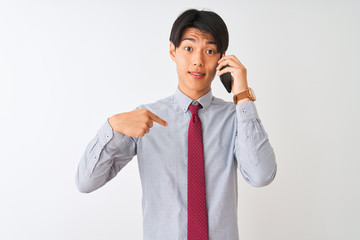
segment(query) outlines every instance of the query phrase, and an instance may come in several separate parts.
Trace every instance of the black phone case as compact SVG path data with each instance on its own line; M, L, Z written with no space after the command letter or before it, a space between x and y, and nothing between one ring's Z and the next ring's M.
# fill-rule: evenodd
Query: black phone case
M232 73L228 72L223 74L220 76L220 79L222 83L229 94L231 91L231 74ZM230 65L225 65L227 66L224 66L220 69L222 70Z

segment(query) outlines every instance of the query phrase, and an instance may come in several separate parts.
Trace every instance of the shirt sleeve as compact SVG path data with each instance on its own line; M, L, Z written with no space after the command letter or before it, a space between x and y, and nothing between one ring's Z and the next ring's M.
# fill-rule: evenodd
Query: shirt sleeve
M76 175L76 184L80 192L88 193L99 188L116 176L119 171L136 155L136 142L134 138L126 136L123 134L113 131L107 119L107 120L98 131L96 135L87 146L85 151L79 163Z
M269 141L268 136L259 118L255 105L253 101L248 101L237 105L236 106L237 126L237 130L235 142L235 157L237 160L239 169L245 180L252 185L258 187L265 186L272 182L276 174L277 166L273 149Z

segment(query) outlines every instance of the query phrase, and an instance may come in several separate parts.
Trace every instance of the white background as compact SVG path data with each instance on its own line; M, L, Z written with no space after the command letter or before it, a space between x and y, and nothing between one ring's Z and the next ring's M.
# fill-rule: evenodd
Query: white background
M239 220L240 240L255 240L360 239L360 159L359 155L360 131L359 65L360 61L360 5L358 1L208 1L79 1L38 1L0 0L0 147L1 151L0 198L0 239L50 239L54 240L97 239L142 239L141 190L136 158L126 166L118 176L102 188L90 194L81 194L76 188L74 179L77 165L88 143L108 117L116 113L133 110L138 105L155 101L173 94L177 86L176 69L168 54L170 30L174 21L181 12L192 7L217 12L227 24L230 35L230 44L227 54L235 54L247 69L249 86L254 88L258 98L256 105L277 157L278 173L273 183L267 187L255 188L249 185L239 176ZM229 101L232 95L228 94L217 77L213 83L213 95Z

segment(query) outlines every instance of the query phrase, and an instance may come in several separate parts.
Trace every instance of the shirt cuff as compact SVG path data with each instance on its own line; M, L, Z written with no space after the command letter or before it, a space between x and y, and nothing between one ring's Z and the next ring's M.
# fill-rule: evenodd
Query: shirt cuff
M236 104L236 108L237 116L239 121L246 121L252 119L259 119L259 118L256 107L253 101L247 101L245 102L240 104Z
M98 134L99 142L101 145L101 147L103 147L107 144L110 149L117 149L122 141L125 135L121 133L114 131L113 130L107 119L99 130L97 134Z

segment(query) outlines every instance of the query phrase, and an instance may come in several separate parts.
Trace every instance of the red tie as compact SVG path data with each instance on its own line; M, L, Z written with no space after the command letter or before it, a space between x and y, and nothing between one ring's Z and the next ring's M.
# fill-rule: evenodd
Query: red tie
M188 240L208 240L208 225L206 201L205 180L203 145L201 121L198 116L198 109L203 107L199 104L195 105L188 105L192 115L189 126L188 137Z

